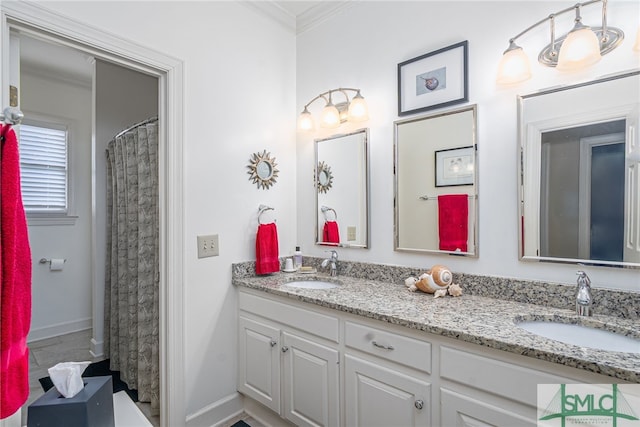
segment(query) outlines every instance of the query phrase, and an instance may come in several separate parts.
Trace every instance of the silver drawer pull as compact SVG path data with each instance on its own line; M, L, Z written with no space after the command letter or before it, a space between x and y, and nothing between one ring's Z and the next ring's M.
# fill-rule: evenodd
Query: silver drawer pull
M417 400L416 402L415 400L414 406L419 410L423 409L424 405L424 402L421 400Z
M394 347L390 345L388 346L380 344L379 345L376 341L372 341L373 346L383 349L388 350L394 350Z
M275 340L271 340L270 342L270 346L273 347L277 345L277 342Z
M284 354L286 352L290 349L286 346L283 346L281 350Z

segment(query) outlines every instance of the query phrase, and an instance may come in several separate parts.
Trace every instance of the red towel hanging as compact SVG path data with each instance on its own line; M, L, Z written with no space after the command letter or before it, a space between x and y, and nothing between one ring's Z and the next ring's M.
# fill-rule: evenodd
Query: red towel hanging
M452 194L450 195L442 195L438 196L438 216L439 238L439 250L467 252L468 230L468 195L464 194Z
M323 242L328 243L332 243L336 244L340 243L339 230L338 225L336 221L325 221L323 229Z
M0 160L0 219L1 223L0 244L0 396L0 419L6 418L14 414L27 400L29 393L28 365L29 355L26 342L31 320L31 253L29 245L27 224L21 195L18 144L14 130L5 127L0 132L5 138L2 144Z
M275 223L271 223L267 224L261 224L259 225L256 237L256 274L261 275L276 272L280 270L280 266L278 245L277 228Z

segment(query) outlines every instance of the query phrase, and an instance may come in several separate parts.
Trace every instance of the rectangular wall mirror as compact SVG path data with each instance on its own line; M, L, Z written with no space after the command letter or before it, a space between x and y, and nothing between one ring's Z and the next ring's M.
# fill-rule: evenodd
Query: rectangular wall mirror
M520 210L520 258L526 260L563 262L640 268L640 133L638 128L640 111L640 71L633 71L580 84L547 90L518 97L521 149L519 162L520 196L518 201Z
M316 244L330 246L366 248L369 246L369 222L368 129L362 129L352 133L337 135L328 138L315 140L316 168L315 179L316 197Z
M395 251L405 251L439 253L471 256L478 257L478 204L476 128L477 124L477 105L472 105L463 108L399 121L395 122Z

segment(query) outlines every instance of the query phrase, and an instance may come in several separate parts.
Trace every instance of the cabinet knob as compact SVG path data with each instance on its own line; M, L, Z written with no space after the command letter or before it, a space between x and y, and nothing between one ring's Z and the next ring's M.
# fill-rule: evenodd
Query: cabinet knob
M423 409L424 405L424 404L423 400L416 400L414 404L417 409L419 410Z
M286 346L283 346L282 348L282 352L284 353L288 351L290 349Z
M271 340L270 342L270 346L273 347L277 345L277 342L275 340Z
M387 346L387 345L380 344L375 341L372 341L372 345L378 348L384 349L387 350L394 350L394 347L390 345Z

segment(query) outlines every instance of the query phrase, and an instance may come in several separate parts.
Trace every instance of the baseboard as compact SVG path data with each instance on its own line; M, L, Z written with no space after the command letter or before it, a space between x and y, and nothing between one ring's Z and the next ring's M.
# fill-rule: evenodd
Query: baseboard
M95 358L103 357L104 355L104 343L103 341L97 342L93 337L90 341L90 351L91 355Z
M90 329L92 328L92 318L87 318L68 322L65 322L53 325L30 330L27 341L29 343L66 334L80 331Z
M244 398L244 408L245 412L264 426L267 427L295 427L295 425L287 420L279 416L279 415L263 405L249 398Z
M193 414L186 416L186 427L211 427L218 426L243 412L243 396L236 392L205 407Z

